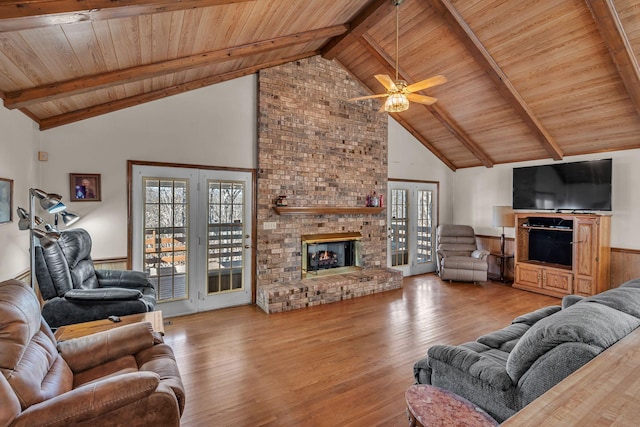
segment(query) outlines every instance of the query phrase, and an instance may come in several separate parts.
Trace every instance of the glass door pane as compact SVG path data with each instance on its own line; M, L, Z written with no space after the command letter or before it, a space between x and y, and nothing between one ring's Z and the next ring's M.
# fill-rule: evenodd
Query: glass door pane
M409 221L408 220L408 190L400 189L391 189L391 202L390 206L391 212L391 218L389 227L391 243L391 265L395 267L408 264L408 241L407 243Z
M144 196L143 208L144 214L143 224L144 234L144 270L149 276L149 280L156 286L158 302L163 302L188 298L187 273L188 249L188 180L171 179L143 178Z
M207 185L208 189L208 248L207 269L208 282L207 293L211 294L234 291L243 290L244 286L243 274L244 270L243 248L245 231L244 216L244 182L229 182L209 180Z
M433 262L433 252L434 248L433 235L433 191L429 190L417 190L417 197L418 206L417 219L417 231L416 235L417 241L417 263Z

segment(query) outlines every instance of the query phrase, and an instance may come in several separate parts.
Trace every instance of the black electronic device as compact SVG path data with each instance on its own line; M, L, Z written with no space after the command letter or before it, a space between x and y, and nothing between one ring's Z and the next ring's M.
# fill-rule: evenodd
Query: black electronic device
M612 159L597 160L567 163L557 163L545 165L513 168L513 209L571 211L612 211Z

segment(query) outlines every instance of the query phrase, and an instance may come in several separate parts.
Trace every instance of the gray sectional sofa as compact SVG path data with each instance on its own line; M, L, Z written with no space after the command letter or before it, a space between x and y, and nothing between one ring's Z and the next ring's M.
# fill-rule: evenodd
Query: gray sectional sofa
M591 297L567 296L562 300L562 306L549 306L518 317L507 327L480 337L475 341L456 346L438 345L429 348L427 356L414 364L415 383L434 385L451 391L473 402L491 414L497 421L502 422L589 361L640 326L640 279L635 279L616 288Z

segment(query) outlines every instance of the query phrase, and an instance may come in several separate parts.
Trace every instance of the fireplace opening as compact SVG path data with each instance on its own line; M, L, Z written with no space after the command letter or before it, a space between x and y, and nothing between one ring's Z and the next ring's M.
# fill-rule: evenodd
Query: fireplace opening
M311 277L324 276L334 274L340 274L360 269L360 247L361 233L337 233L335 234L329 234L307 235L302 236L302 278Z

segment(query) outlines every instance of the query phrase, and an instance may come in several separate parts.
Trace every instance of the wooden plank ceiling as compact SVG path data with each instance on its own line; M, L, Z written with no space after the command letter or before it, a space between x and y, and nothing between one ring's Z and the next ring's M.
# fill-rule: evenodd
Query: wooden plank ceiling
M637 60L640 49L640 0L499 1L495 0L405 0L399 8L399 52L396 48L396 7L391 0L181 0L35 0L0 2L0 92L5 108L21 110L44 130L253 73L263 68L318 54L338 62L364 85L358 96L385 92L374 74L395 75L395 61L399 54L399 77L411 83L442 73L449 81L419 93L439 98L432 106L416 104L393 117L453 170L535 159L561 160L566 156L640 147L640 71ZM379 99L360 101L362 108L380 108Z

